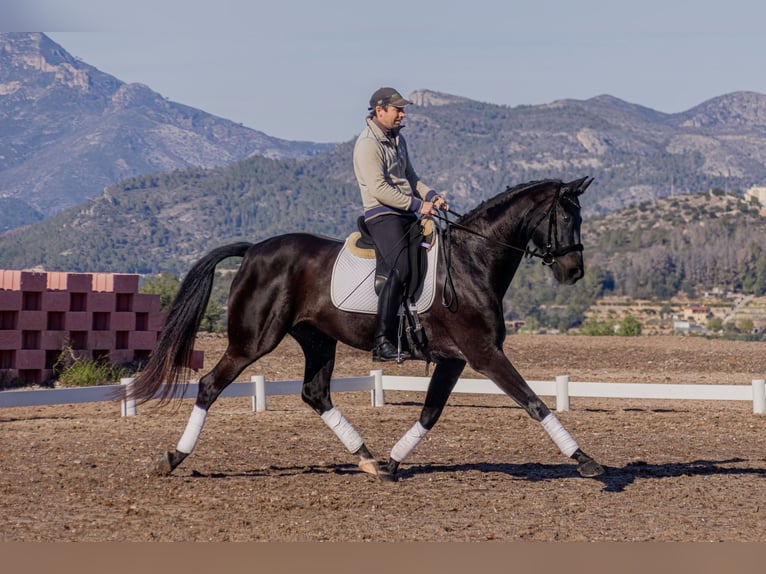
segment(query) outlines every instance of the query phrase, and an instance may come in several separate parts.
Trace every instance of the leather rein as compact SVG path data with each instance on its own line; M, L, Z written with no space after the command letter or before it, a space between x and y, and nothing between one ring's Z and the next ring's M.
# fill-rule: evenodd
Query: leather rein
M582 242L563 247L559 246L556 230L557 222L557 208L563 198L572 201L566 194L570 192L568 187L564 186L557 189L552 202L545 214L535 226L534 229L540 226L544 220L548 219L547 241L545 251L541 252L536 248L530 249L528 245L523 248L495 239L449 219L437 213L433 217L446 223L446 227L435 226L439 236L446 274L442 295L442 304L453 312L457 310L457 298L451 274L450 232L453 227L482 238L507 249L511 249L522 253L526 258L535 257L540 258L543 265L550 266L554 264L557 258L576 251L583 251ZM446 212L462 219L463 215L451 210Z

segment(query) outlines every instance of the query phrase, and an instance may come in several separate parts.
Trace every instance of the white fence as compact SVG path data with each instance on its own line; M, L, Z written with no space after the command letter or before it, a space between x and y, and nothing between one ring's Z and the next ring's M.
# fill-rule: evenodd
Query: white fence
M754 414L766 414L766 380L754 379L751 385L718 385L570 382L568 375L556 376L555 381L528 381L531 388L540 396L555 396L557 411L569 411L572 397L678 400L752 401ZM111 401L114 394L115 385L104 386L43 390L0 391L0 408L7 407L36 406ZM429 377L409 377L384 375L380 369L365 377L332 379L331 392L360 391L371 391L371 406L383 406L385 402L385 391L407 391L426 392ZM267 409L267 396L300 394L302 386L301 380L275 381L266 382L264 375L252 376L249 382L233 382L223 392L221 397L251 397L254 412ZM493 382L487 379L461 379L457 383L453 392L475 394L504 394ZM122 416L135 416L137 411L135 401L122 400ZM189 383L183 396L187 398L196 397L198 383ZM133 379L122 379L122 384L129 385Z

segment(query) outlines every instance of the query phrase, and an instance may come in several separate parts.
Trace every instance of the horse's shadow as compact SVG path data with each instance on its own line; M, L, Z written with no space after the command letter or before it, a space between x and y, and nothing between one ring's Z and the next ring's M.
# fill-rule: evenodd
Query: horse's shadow
M740 467L727 467L723 465L747 462L745 459L734 458L720 461L703 460L658 464L650 464L643 461L632 462L622 467L604 467L604 474L592 479L603 483L605 492L622 492L638 479L656 479L675 478L685 476L710 476L719 475L726 476L753 475L766 478L766 468ZM399 480L405 480L419 474L426 474L440 472L456 472L477 471L485 473L502 473L514 478L537 482L573 478L582 479L574 464L540 464L472 463L453 465L412 465L399 470Z
M592 479L603 483L605 492L622 492L638 479L662 479L689 476L730 476L751 475L766 478L766 468L734 467L723 466L749 462L739 457L720 461L703 460L658 464L650 464L643 461L632 462L622 467L604 467L606 473ZM407 465L399 469L397 476L399 481L409 480L419 475L476 471L483 473L501 473L517 479L533 482L541 482L572 478L581 479L575 464L534 464L482 463L461 464L419 464ZM328 464L324 465L292 466L288 467L272 466L262 469L230 473L217 473L204 474L197 471L192 471L192 478L207 478L258 477L309 474L335 474L348 475L361 473L357 466L352 464Z

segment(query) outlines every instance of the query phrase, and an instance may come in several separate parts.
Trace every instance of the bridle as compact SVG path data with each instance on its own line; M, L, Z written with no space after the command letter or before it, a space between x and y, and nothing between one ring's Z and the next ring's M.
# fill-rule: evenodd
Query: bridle
M537 247L530 249L529 244L523 248L492 238L449 219L441 214L432 215L437 219L444 221L447 225L447 239L451 228L460 229L503 247L521 252L526 258L535 257L540 258L543 265L550 266L556 262L556 258L577 251L583 251L583 245L579 243L569 245L564 247L560 247L556 231L557 223L557 209L563 199L580 207L571 200L571 195L577 195L578 190L572 191L566 186L560 186L556 191L550 206L544 215L533 229L537 229L547 218L548 222L547 240L544 252L538 251ZM462 214L450 210L446 213L462 218Z
M543 265L551 266L556 262L556 258L577 251L582 252L584 248L580 242L560 248L556 231L557 221L557 209L563 199L579 207L579 204L572 201L572 196L577 196L589 185L590 181L571 192L568 186L561 186L557 188L550 206L544 215L533 228L533 233L547 218L548 222L547 239L545 252L539 252L536 248L530 249L528 244L523 248L495 239L449 219L438 213L431 216L446 223L444 227L437 225L436 229L439 236L440 247L445 271L445 280L442 292L442 306L456 313L458 304L457 295L451 275L451 244L450 237L452 228L458 229L474 235L505 248L520 252L527 258L536 257L540 258ZM459 213L452 210L444 213L460 218L464 216Z
M546 215L536 227L547 217L549 222L548 226L546 248L544 254L539 254L536 249L532 251L527 250L529 254L540 257L543 265L550 266L555 262L557 257L560 257L572 252L578 251L582 252L584 248L582 244L578 243L562 247L559 246L558 235L555 231L557 227L557 209L562 199L564 199L574 204L570 196L570 190L566 185L557 189L552 203Z

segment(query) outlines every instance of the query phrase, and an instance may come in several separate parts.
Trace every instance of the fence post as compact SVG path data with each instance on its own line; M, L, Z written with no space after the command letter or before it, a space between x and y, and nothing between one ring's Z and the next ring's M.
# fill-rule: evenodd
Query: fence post
M267 409L267 405L265 387L265 376L261 375L251 376L251 380L254 384L253 405L253 411L258 412L264 411Z
M558 375L556 378L556 410L559 412L570 410L570 400L568 391L569 381L569 375Z
M766 413L766 380L762 379L752 380L753 392L753 414L762 414Z
M372 406L381 406L385 405L385 399L383 385L383 370L371 370L370 375L374 377L374 387L372 391Z
M136 401L135 399L123 399L121 402L121 411L123 417L136 416L137 412ZM134 378L121 378L121 383L125 388L125 392L126 394L131 391L133 386Z

